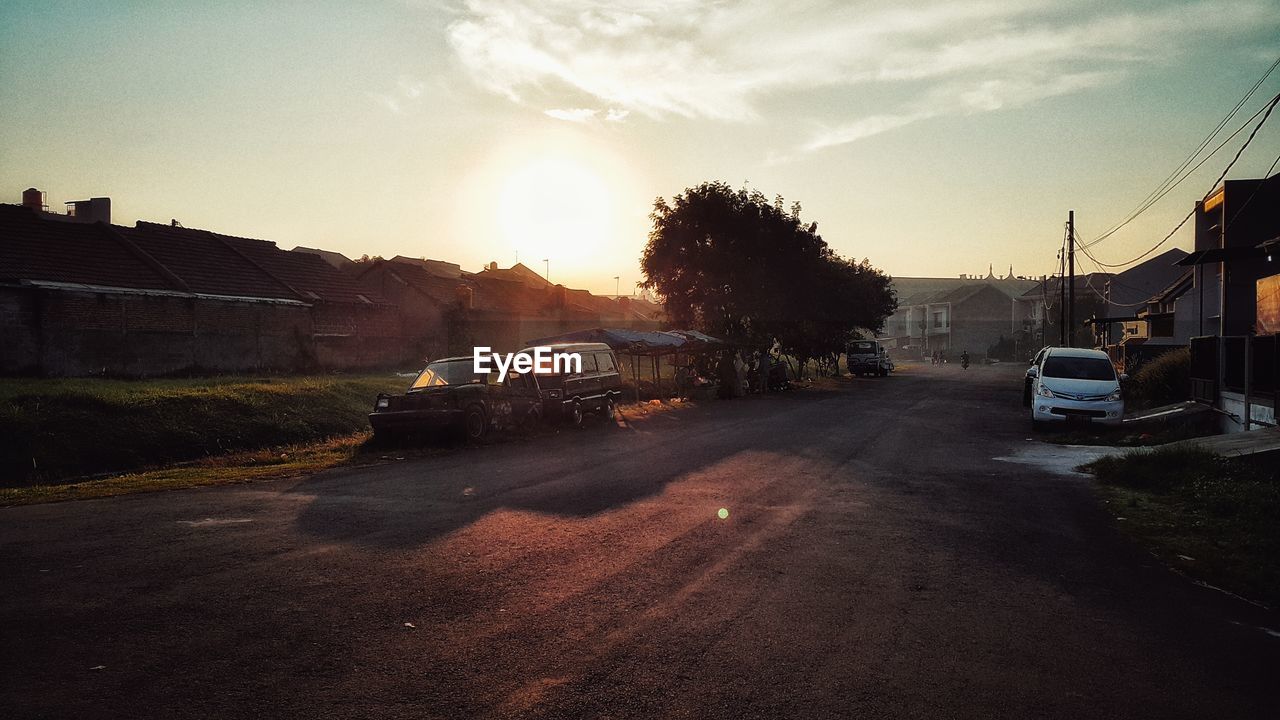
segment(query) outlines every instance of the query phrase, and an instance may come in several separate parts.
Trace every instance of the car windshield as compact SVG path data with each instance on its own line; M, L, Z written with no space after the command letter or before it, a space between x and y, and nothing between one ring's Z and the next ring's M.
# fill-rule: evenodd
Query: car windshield
M1043 377L1085 380L1115 380L1114 368L1109 360L1095 357L1065 357L1051 356L1044 362Z
M432 362L420 373L410 387L410 391L420 390L426 388L451 385L463 385L473 383L487 383L488 376L484 373L475 373L472 359L465 358L456 360Z

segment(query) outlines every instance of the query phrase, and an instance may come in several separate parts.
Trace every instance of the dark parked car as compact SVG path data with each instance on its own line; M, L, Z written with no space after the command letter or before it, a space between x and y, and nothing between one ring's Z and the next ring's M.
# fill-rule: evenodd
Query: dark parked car
M533 376L543 399L544 417L561 419L573 425L580 425L586 413L597 413L605 417L612 417L615 405L622 396L621 382L616 355L606 343L567 343L547 346L552 353L577 353L582 359L581 372L561 373L538 373ZM527 348L521 353L532 354L534 348Z
M417 432L446 431L459 432L469 440L479 440L492 428L514 426L536 422L542 415L542 400L532 376L511 374L502 384L497 383L496 373L474 373L474 358L467 356L433 360L419 374L403 395L379 394L369 420L376 437L385 439Z

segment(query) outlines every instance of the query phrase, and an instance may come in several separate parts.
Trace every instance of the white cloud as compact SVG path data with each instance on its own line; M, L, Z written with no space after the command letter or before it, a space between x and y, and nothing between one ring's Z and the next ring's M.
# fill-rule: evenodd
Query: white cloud
M475 83L514 102L569 109L544 111L550 116L576 122L621 120L632 112L655 120L673 116L743 122L761 119L767 99L782 94L816 97L820 106L825 93L847 98L862 88L889 89L892 100L844 122L816 110L792 119L828 126L799 147L814 150L850 142L939 115L987 112L1082 90L1122 77L1135 63L1161 61L1188 33L1229 35L1273 17L1263 0L1228 0L1120 10L1088 0L959 3L951 0L930 0L902 6L865 1L797 0L784 5L768 0L709 3L698 0L640 0L603 7L595 0L464 0L449 30L449 43Z
M395 87L384 93L371 93L370 97L391 112L398 114L404 114L409 108L418 104L421 100L427 87L426 82L407 76L401 76L397 81Z
M550 109L543 111L546 115L556 119L578 123L585 123L593 119L596 115L598 111L586 108L566 108L564 109Z

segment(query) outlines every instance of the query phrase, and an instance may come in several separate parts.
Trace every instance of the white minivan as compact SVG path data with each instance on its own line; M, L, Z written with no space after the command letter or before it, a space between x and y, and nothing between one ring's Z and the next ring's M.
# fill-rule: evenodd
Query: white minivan
M1038 356L1038 362L1027 371L1031 386L1031 416L1033 429L1040 429L1049 423L1082 422L1088 424L1118 425L1123 421L1124 405L1120 383L1125 376L1117 374L1109 357L1103 351L1058 347L1044 349Z

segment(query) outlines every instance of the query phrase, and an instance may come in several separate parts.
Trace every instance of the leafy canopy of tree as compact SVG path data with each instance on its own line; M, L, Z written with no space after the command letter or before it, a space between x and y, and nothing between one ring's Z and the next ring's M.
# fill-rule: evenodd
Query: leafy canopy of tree
M670 318L678 325L688 326L762 350L778 342L784 351L803 359L827 357L842 352L846 342L861 331L878 332L896 308L889 277L865 260L858 262L838 256L817 233L817 223L804 224L798 202L787 209L780 195L771 203L760 191L735 190L723 183L704 183L676 196L671 203L659 197L650 216L653 224L641 262L645 280L640 284L661 294Z

